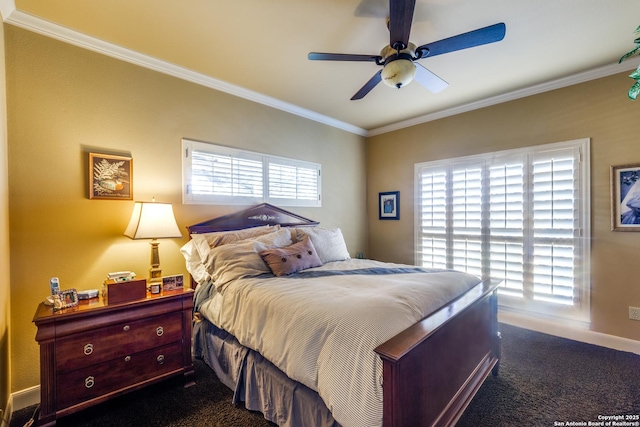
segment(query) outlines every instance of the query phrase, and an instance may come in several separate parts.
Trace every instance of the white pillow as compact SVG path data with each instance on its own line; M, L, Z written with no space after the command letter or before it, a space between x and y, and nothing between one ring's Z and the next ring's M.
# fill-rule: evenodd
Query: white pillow
M199 284L202 283L208 279L209 275L204 266L201 258L192 239L180 248L180 252L185 256L187 270L195 281Z
M192 234L191 237L202 260L206 259L211 248L214 248L226 244L232 243L249 238L255 237L274 232L280 229L279 225L274 226L268 225L250 228L237 230L216 232L199 234Z
M271 272L269 268L259 254L264 250L288 246L292 244L291 235L289 229L283 229L278 231L251 239L246 239L233 243L227 244L211 249L208 258L205 263L208 272L211 276L215 284L216 290L221 292L227 284L234 280L246 277L251 277Z
M318 227L300 227L296 229L296 236L298 241L302 240L306 237L310 238L322 263L351 259L340 228L333 229L329 229Z

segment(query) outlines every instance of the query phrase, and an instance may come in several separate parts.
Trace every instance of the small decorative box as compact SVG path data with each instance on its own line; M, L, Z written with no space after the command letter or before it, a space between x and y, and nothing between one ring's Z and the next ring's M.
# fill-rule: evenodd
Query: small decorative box
M147 284L145 279L122 281L107 279L104 283L103 296L107 304L115 304L137 300L146 298Z

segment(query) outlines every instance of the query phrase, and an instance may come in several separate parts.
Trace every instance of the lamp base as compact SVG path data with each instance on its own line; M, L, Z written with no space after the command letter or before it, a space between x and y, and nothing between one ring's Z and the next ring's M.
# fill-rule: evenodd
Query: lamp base
M148 283L158 282L162 282L162 271L160 268L156 267L152 267L149 271L149 276Z
M148 283L161 282L162 280L162 272L160 268L158 247L159 243L155 238L150 242L151 248L151 267L149 271L149 276Z

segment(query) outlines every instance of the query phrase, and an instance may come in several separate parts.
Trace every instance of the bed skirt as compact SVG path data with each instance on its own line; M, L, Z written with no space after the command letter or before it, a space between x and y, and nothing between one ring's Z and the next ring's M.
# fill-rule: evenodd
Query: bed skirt
M283 372L257 352L242 346L234 336L203 319L193 324L193 356L201 359L213 370L221 382L234 391L233 404L243 403L247 409L261 412L265 418L281 427L340 427L323 401L316 392L286 376Z

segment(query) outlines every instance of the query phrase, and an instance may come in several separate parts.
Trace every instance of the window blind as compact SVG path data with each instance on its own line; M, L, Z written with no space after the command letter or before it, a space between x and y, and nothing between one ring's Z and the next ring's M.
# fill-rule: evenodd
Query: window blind
M447 180L446 169L442 167L423 168L418 176L419 184L419 198L422 202L416 205L419 211L415 218L419 218L417 243L418 247L416 252L421 257L416 264L436 268L447 268L447 251L446 228L447 220L446 216L447 186Z
M581 157L588 152L588 139L442 161L416 164L416 263L424 267L456 269L480 276L503 279L499 292L501 305L584 320L589 314L588 253L588 169Z
M525 230L524 217L525 195L524 191L525 183L525 159L521 156L492 162L489 166L489 213L489 231L490 235L489 252L489 276L504 279L500 292L506 295L522 298L524 290L524 236Z
M269 202L283 206L321 206L321 168L319 164L273 156L211 144L183 139L183 203L239 204Z
M204 195L243 196L256 197L262 197L263 191L262 179L263 175L262 162L238 157L225 156L194 150L192 154L192 173L191 190L193 194Z
M269 198L281 204L285 200L289 200L291 204L295 201L305 201L314 202L318 200L319 194L319 179L320 169L312 165L296 165L289 162L270 160L268 166L269 170L268 174L269 186Z
M547 152L534 155L532 170L533 182L532 188L533 200L533 238L534 242L533 259L534 298L562 304L572 305L577 295L574 295L575 283L574 277L575 237L579 230L576 215L576 195L575 158L569 153Z

